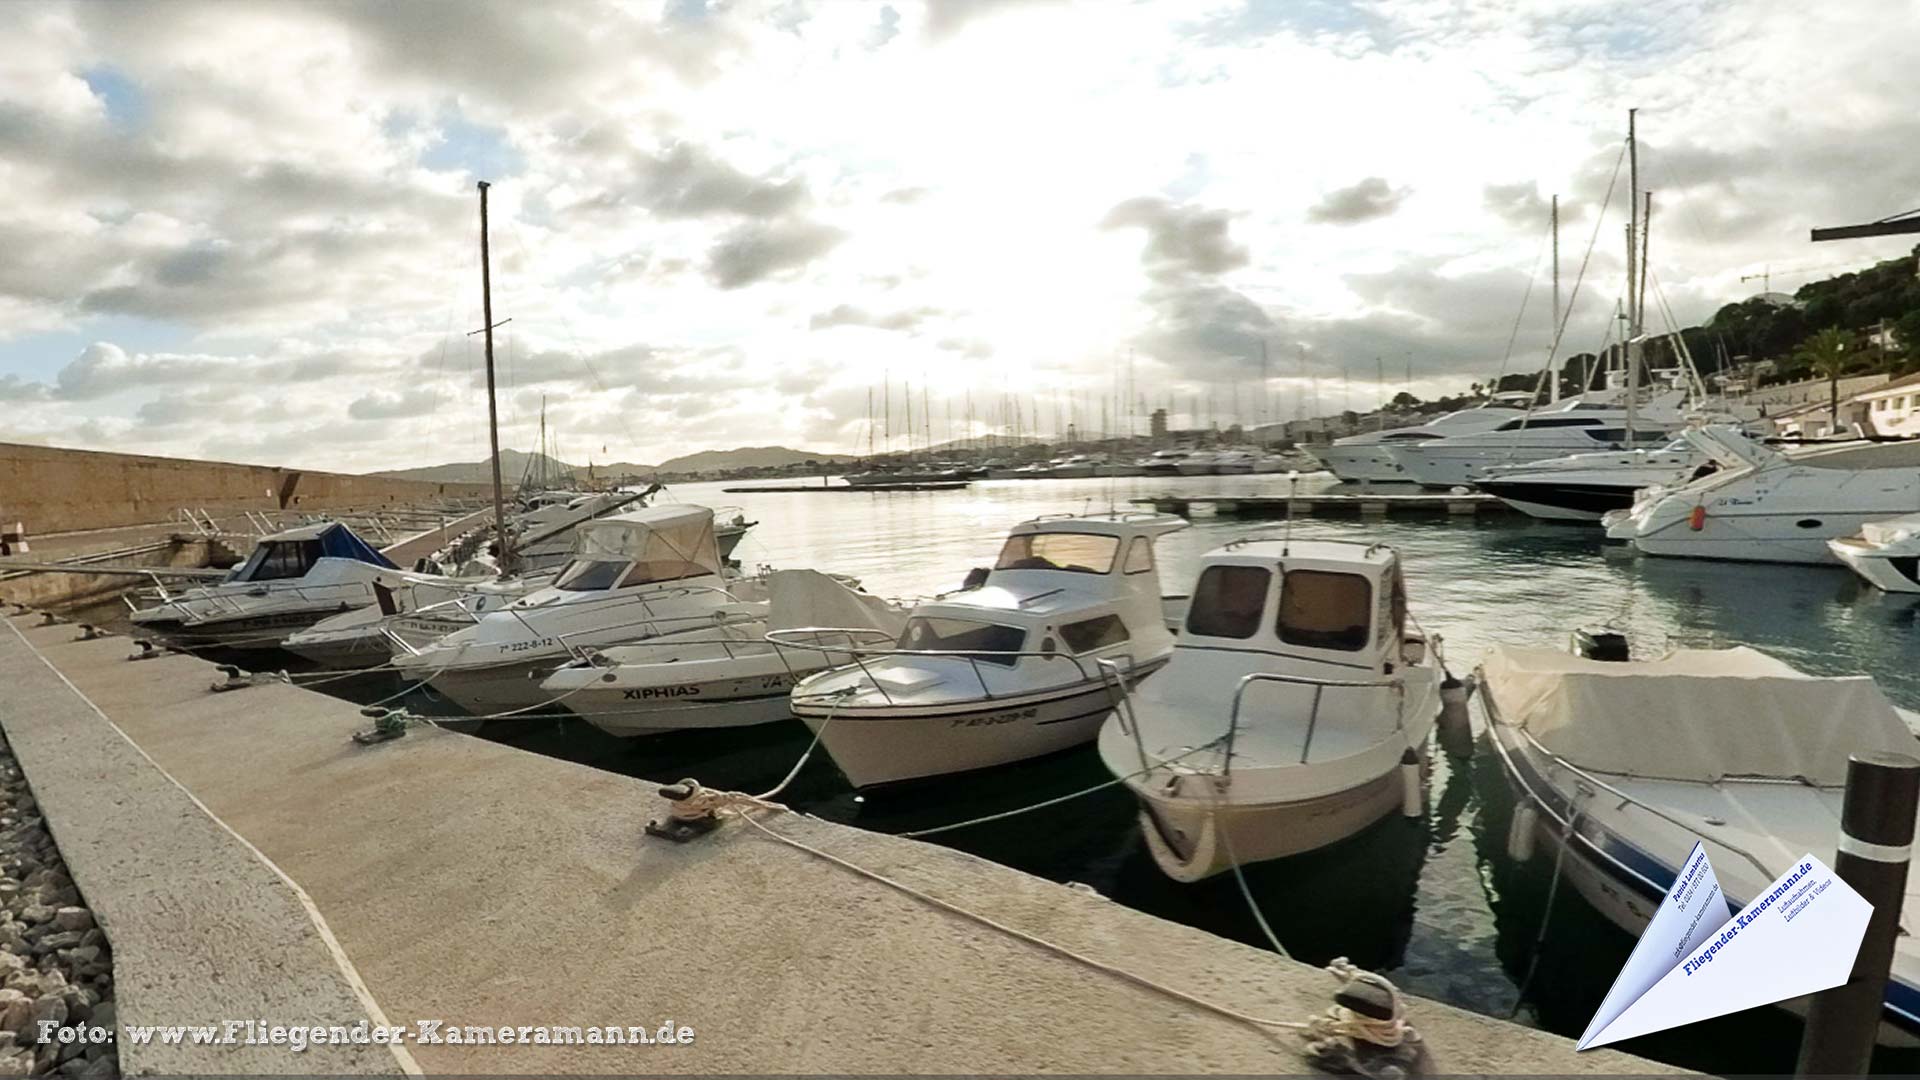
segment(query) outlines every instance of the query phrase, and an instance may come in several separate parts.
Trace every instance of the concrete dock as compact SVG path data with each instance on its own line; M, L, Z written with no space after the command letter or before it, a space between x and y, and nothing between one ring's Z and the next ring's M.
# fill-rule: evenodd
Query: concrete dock
M478 1045L411 1041L403 1048L173 1047L165 1059L122 1045L123 1072L734 1073L1302 1073L1301 1034L1232 1020L936 906L737 821L685 846L644 837L643 825L666 811L651 784L428 727L368 748L347 739L369 723L351 704L280 683L212 694L216 668L186 655L130 663L126 638L80 640L75 627L21 616L0 627L0 719L73 874L113 946L120 1024L203 1024L238 1018L345 1025L363 1019L400 1025L692 1027L691 1043L667 1045ZM762 816L765 829L1109 966L1253 1016L1297 1020L1325 1010L1335 983L1325 972L951 850L783 812ZM1415 998L1409 1009L1441 1073L1623 1074L1673 1071L1611 1050L1575 1054L1570 1040Z

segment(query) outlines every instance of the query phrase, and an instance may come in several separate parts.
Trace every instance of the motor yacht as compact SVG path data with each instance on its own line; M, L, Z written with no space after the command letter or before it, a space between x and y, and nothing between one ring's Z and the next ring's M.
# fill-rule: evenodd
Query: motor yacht
M1630 509L1637 491L1654 486L1670 486L1696 479L1720 468L1706 454L1682 438L1658 448L1588 452L1510 466L1496 466L1486 469L1474 486L1530 516L1546 520L1598 523L1608 511Z
M758 580L727 577L715 542L713 512L704 506L684 504L648 508L580 524L573 558L550 584L480 616L474 624L420 647L396 654L393 663L404 678L423 680L477 717L537 708L551 701L539 682L563 664L581 658L583 649L643 640L663 634L765 613L764 588Z
M1179 475L1179 464L1191 455L1192 451L1184 449L1162 449L1154 452L1136 463L1141 475L1152 476L1162 476Z
M372 604L375 598L371 583L382 574L397 571L393 563L341 523L323 521L260 537L248 558L217 584L192 588L179 595L162 594L162 603L130 614L134 635L182 648L221 647L240 649L276 649L289 632L310 625L325 617Z
M1260 457L1251 451L1236 449L1219 451L1214 455L1212 472L1216 475L1248 475L1255 472Z
M829 646L841 639L841 631L811 632L813 627L846 627L895 638L904 626L907 612L844 581L813 570L778 570L767 576L768 614L663 635L639 643L583 650L588 655L556 670L541 686L560 703L610 735L632 737L681 730L750 726L790 718L790 692L796 680L852 659L849 654L814 648L784 648L765 639L768 631L790 631L813 644Z
M1686 422L1686 391L1674 390L1661 393L1638 408L1630 439L1625 405L1606 394L1599 401L1590 395L1567 398L1558 404L1507 420L1490 429L1427 440L1383 443L1405 476L1426 487L1447 488L1472 485L1489 466L1524 463L1600 449L1633 449L1665 445Z
M1606 516L1609 537L1630 542L1642 553L1662 556L1831 565L1839 561L1827 541L1859 533L1867 523L1920 510L1920 441L1851 440L1785 449L1766 446L1723 424L1687 430L1684 437L1720 466L1719 471L1674 487L1643 490L1630 510Z
M1556 872L1600 914L1636 938L1646 927L1696 845L1703 845L1731 911L1744 910L1806 852L1833 863L1849 755L1874 752L1915 753L1911 724L1868 677L1813 677L1752 648L1682 649L1651 661L1594 659L1546 648L1498 647L1484 659L1477 678L1491 744L1517 800L1508 835L1509 854L1546 874ZM1920 1030L1920 922L1903 910L1879 1032L1880 1042L1912 1047ZM1909 878L1905 904L1914 905L1920 878ZM1781 1003L1803 1016L1807 998Z
M1179 474L1184 476L1215 475L1220 454L1212 451L1194 451L1186 455L1176 463L1175 468Z
M1169 664L1157 677L1131 690L1100 731L1101 761L1140 799L1140 828L1157 866L1175 880L1192 881L1241 865L1312 851L1350 836L1407 805L1408 769L1417 783L1438 709L1441 674L1429 660L1429 642L1408 627L1405 587L1397 554L1383 544L1260 539L1233 543L1206 554Z
M1831 554L1871 584L1887 592L1920 593L1920 512L1880 521L1866 522L1855 535L1831 539L1827 542Z
M792 691L792 711L814 731L853 786L865 788L1007 764L1078 746L1094 738L1120 687L1146 677L1165 663L1174 641L1165 621L1153 548L1155 538L1188 525L1178 517L1147 513L1049 516L1014 527L992 568L970 588L915 606L896 641L881 643L878 635L846 631L855 662L804 678ZM768 639L784 647L825 649L792 632L774 632Z
M1349 482L1377 482L1408 481L1413 479L1393 456L1392 449L1400 445L1411 445L1442 438L1490 431L1509 421L1526 415L1523 401L1517 405L1490 404L1448 413L1418 426L1369 431L1334 440L1330 445L1309 448L1309 452L1339 480Z

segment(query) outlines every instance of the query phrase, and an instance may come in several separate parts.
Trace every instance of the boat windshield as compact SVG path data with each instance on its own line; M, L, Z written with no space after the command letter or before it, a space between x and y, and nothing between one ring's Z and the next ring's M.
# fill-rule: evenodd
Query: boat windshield
M600 591L612 588L628 564L625 560L576 559L569 563L554 583L555 588L567 591Z
M252 582L301 578L321 556L321 542L317 539L263 542L256 548L247 561L233 576L232 580Z
M1200 636L1239 639L1250 638L1258 631L1272 574L1261 566L1229 565L1206 566L1196 583L1188 613L1186 628L1189 633Z
M1371 582L1361 575L1317 570L1291 570L1284 573L1277 622L1277 632L1282 642L1314 648L1353 651L1361 650L1368 644L1373 602Z
M1119 545L1118 537L1098 534L1048 532L1017 535L1008 539L994 567L998 570L1061 570L1086 573L1103 574L1111 571Z
M1025 639L1025 631L1018 627L961 619L915 616L908 620L897 645L899 649L908 651L964 653L974 659L1010 667L1015 666L1018 657L992 654L1018 653Z

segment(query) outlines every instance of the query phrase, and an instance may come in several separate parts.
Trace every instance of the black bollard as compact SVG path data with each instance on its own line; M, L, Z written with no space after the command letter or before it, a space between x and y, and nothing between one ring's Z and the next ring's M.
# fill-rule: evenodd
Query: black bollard
M1876 1040L1904 896L1916 811L1920 804L1920 759L1898 753L1871 753L1850 757L1835 870L1837 875L1872 905L1872 915L1847 983L1812 996L1797 1069L1798 1076L1866 1075Z

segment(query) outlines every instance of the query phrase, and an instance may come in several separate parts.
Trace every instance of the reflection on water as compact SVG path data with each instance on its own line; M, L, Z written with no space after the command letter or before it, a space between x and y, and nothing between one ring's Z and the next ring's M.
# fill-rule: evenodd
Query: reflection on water
M1597 530L1514 518L1245 521L1200 513L1192 527L1159 540L1163 589L1186 592L1204 551L1251 532L1388 542L1402 552L1415 616L1445 639L1444 655L1459 672L1496 642L1562 647L1574 628L1609 623L1626 631L1642 655L1676 645L1749 643L1813 672L1873 674L1901 705L1920 706L1920 652L1912 632L1917 603L1859 586L1845 570L1646 559L1603 549ZM1504 852L1512 799L1484 740L1471 763L1434 753L1427 818L1414 822L1395 816L1332 849L1248 869L1249 885L1290 953L1315 964L1340 955L1389 975L1408 990L1501 1017L1512 1011L1545 911L1551 863L1543 859L1516 866ZM673 489L679 501L741 506L760 523L735 554L746 562L853 573L879 594L915 597L956 586L969 567L990 564L1009 525L1037 514L1128 509L1128 498L1168 491L1286 494L1284 476L980 482L963 491L935 493L721 494L713 484ZM1229 874L1194 886L1172 883L1158 872L1140 841L1130 798L1112 788L1032 815L956 830L930 839L1057 881L1085 883L1121 903L1255 945L1265 945ZM754 729L619 740L575 720L496 721L483 734L514 745L657 781L693 776L711 785L760 792L779 782L812 739L797 721ZM924 785L883 798L855 799L822 752L803 769L783 799L820 816L886 832L911 831L1009 810L1108 780L1091 747L993 772ZM1631 949L1632 941L1564 887L1555 903L1533 986L1516 1019L1572 1036L1580 1033ZM1786 1072L1794 1065L1799 1022L1770 1008L1636 1041L1622 1048L1680 1064L1722 1072ZM391 682L368 678L328 686L361 701L392 692ZM1882 1055L1878 1067L1913 1071L1920 1057Z

